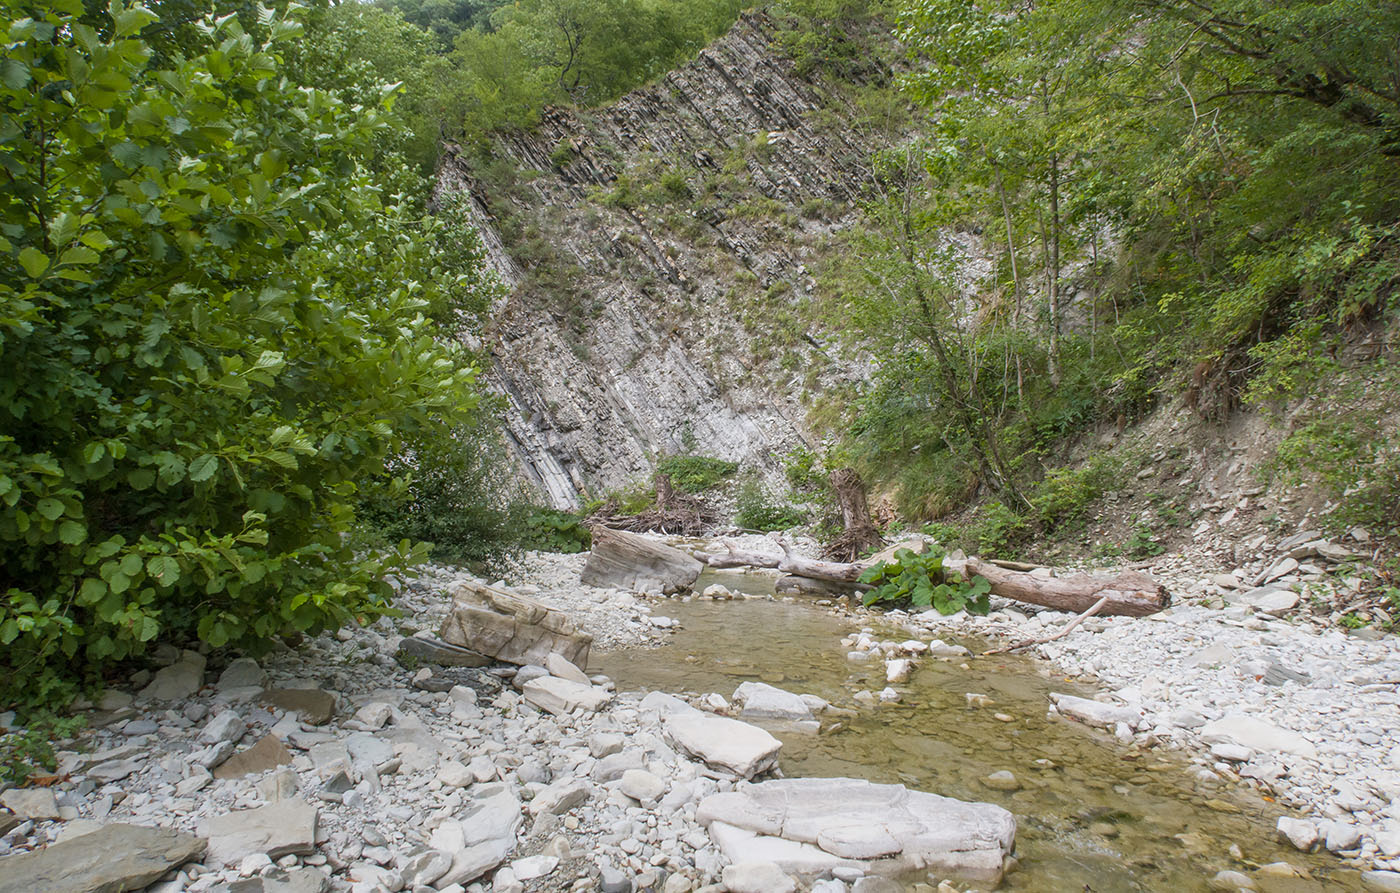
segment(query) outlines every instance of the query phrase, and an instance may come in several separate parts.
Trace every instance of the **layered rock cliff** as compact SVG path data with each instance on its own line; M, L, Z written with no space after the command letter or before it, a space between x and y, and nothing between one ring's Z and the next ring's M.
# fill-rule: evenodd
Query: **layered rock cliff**
M808 268L828 232L849 222L872 148L836 89L800 75L776 47L775 22L759 14L744 16L731 31L682 68L606 107L585 112L550 109L533 131L500 138L486 157L450 147L439 175L439 198L463 193L509 295L498 308L486 339L491 359L489 381L506 402L508 438L526 476L555 507L570 507L648 477L656 460L671 453L698 453L733 460L767 475L775 475L784 453L809 437L804 401L837 381L861 375L860 364L838 358L807 330L806 309L813 283Z

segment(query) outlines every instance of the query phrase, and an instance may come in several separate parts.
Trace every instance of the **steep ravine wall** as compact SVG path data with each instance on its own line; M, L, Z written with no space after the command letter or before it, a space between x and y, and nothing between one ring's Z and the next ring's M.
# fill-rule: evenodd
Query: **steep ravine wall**
M836 357L802 322L813 284L808 267L827 233L852 221L851 204L866 181L871 138L861 138L837 92L800 76L775 47L774 23L763 15L747 15L692 62L607 107L584 113L550 109L533 132L500 138L490 158L470 160L450 146L439 176L439 195L465 192L495 268L510 289L487 333L490 386L505 398L508 438L525 476L556 507L570 507L648 477L658 458L690 451L734 460L771 478L779 472L783 453L807 439L805 400L834 384L863 375L861 363Z

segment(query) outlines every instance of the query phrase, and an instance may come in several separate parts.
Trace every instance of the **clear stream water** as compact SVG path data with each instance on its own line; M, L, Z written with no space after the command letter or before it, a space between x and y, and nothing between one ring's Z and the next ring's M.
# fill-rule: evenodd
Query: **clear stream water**
M1285 812L1243 785L1201 786L1181 755L1128 748L1106 734L1067 720L1045 718L1050 691L1093 696L1093 690L1049 674L1048 664L1026 657L1004 655L959 661L923 659L899 703L859 709L857 719L824 720L820 735L775 732L784 743L778 765L785 776L849 776L1002 805L1017 816L1016 866L996 889L1045 893L1117 893L1121 891L1208 891L1209 881L1221 868L1247 872L1259 865L1282 861L1306 870L1310 879L1252 876L1263 893L1361 890L1358 873L1329 856L1303 854L1275 840L1275 820ZM840 707L857 708L853 693L884 688L883 663L849 663L839 639L853 631L850 622L809 604L765 599L722 602L674 599L653 609L683 623L665 647L594 654L589 671L607 673L621 689L730 694L740 682L759 679L794 692L815 694ZM696 590L718 581L733 590L772 595L771 575L705 572ZM1023 789L1009 793L988 789L981 779L1003 768L1014 773ZM991 697L992 706L969 707L967 692ZM910 635L892 627L883 638L907 639ZM1242 850L1244 862L1228 854L1232 842ZM975 653L982 643L962 640Z

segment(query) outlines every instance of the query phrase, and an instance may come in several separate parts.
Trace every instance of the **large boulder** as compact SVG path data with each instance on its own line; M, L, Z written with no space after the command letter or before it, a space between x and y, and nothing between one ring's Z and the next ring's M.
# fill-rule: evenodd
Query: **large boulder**
M600 527L593 529L592 549L581 576L581 582L588 586L640 592L672 593L690 589L704 567L700 561L679 550L633 533Z
M701 802L696 815L731 862L772 861L785 871L800 874L820 874L842 865L885 875L924 870L993 884L1000 878L1014 842L1016 826L1012 813L992 804L966 802L905 788L846 778L779 779L740 786L734 791L712 795Z
M593 636L578 630L572 619L563 613L527 597L479 583L467 581L453 589L453 605L439 631L439 637L446 642L498 660L522 665L531 664L544 666L550 653L558 654L577 666L586 666Z

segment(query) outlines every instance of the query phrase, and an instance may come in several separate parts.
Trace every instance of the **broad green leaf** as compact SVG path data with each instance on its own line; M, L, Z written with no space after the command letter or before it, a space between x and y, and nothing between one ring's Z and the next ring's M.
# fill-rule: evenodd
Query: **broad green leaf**
M12 90L22 90L28 85L31 79L29 67L19 59L7 56L0 59L0 83Z
M195 482L203 482L209 480L214 474L217 469L218 461L214 455L202 454L192 461L189 466L189 478Z
M55 520L62 516L65 510L64 504L60 500L49 497L39 499L36 504L35 509L41 516L49 520Z
M27 246L19 251L18 260L30 278L39 278L50 267L50 260L46 255L31 246Z
M88 532L86 525L78 521L72 520L66 520L59 527L59 538L62 543L69 545L78 545L86 541Z
M158 21L159 17L143 6L136 5L119 11L114 11L113 17L116 37L128 37L137 33L151 23Z
M172 586L179 580L181 573L179 565L174 557L163 555L157 555L149 559L146 564L146 573L162 585Z

